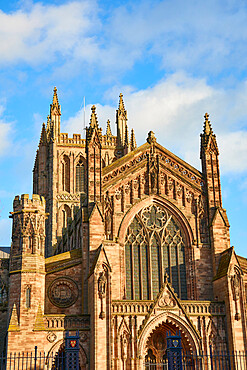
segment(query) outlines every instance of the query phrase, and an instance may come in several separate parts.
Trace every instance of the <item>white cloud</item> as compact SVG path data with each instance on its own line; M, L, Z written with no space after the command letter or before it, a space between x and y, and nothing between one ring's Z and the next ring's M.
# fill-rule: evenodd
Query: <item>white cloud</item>
M134 91L128 86L123 89L125 105L128 111L128 122L129 128L134 128L139 145L145 142L148 132L151 128L155 133L158 142L196 167L201 168L199 156L200 144L199 138L202 131L205 112L213 112L212 119L212 126L219 144L221 169L222 173L239 173L247 171L247 127L245 123L247 119L244 102L247 98L247 83L241 83L231 90L222 90L209 86L204 79L197 79L178 73L160 81L152 87L144 90ZM107 117L111 119L113 133L114 130L116 102L115 106L96 104L99 124L104 128ZM84 119L83 109L64 123L65 128L70 134L82 131ZM90 119L90 106L88 105L86 111L86 126ZM113 87L114 94L116 89ZM112 93L108 92L111 97Z
M0 219L0 245L5 246L10 246L10 242L11 228L12 221L10 219L4 218L2 219Z
M44 4L37 2L25 7L20 7L17 11L10 13L0 12L0 38L1 48L0 63L15 63L24 62L30 65L43 67L49 65L60 75L85 70L85 64L90 71L96 67L100 70L106 72L108 78L112 75L119 76L123 72L131 68L136 61L143 61L155 55L159 57L163 68L169 71L174 71L181 69L195 73L209 71L214 75L221 71L231 68L235 70L245 70L247 61L246 43L247 35L247 10L245 4L239 0L229 1L225 4L221 1L210 0L206 2L198 1L190 1L185 3L181 0L151 1L143 0L132 4L113 7L109 12L107 6L96 0L86 0L69 2L59 5Z
M50 63L59 60L73 57L75 51L84 47L88 47L88 54L87 58L90 58L90 51L95 43L94 39L90 35L93 25L97 28L97 21L95 21L94 9L95 5L94 1L90 1L77 2L76 1L57 6L53 5L43 5L40 3L33 4L29 10L25 9L19 9L18 11L8 14L0 10L0 37L1 49L0 62L5 63L22 61L32 64L37 64Z
M0 104L0 156L8 154L6 152L9 147L11 143L11 133L12 123L6 121L5 117L4 119L4 114L5 106L2 104Z

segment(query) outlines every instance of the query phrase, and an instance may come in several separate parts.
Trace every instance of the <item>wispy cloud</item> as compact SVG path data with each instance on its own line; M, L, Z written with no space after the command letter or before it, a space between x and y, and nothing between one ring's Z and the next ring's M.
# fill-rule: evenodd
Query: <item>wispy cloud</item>
M90 58L90 49L94 49L95 42L94 38L90 35L93 25L97 27L97 21L95 21L94 11L95 1L89 1L78 2L74 1L60 5L44 5L41 3L32 4L29 8L22 8L14 12L7 14L0 10L0 36L1 48L0 63L13 63L24 62L28 64L35 65L50 64L54 61L74 57L78 49L88 48L88 53L87 58ZM80 57L83 59L83 52Z
M65 74L73 73L73 69L80 71L86 67L96 68L102 72L107 71L107 75L114 74L120 74L129 69L138 61L146 60L150 57L157 55L160 59L160 66L168 71L174 72L179 69L189 71L194 74L203 73L210 71L212 76L232 68L239 71L244 71L247 63L246 41L247 37L247 8L245 2L237 1L228 1L224 4L220 1L210 0L206 2L190 1L185 4L183 0L151 1L132 2L134 4L119 6L107 13L106 9L102 12L104 5L95 0L91 0L66 2L60 5L53 5L37 2L25 7L21 7L16 11L9 13L0 12L0 33L1 51L0 64L22 63L43 68L56 62L55 70Z

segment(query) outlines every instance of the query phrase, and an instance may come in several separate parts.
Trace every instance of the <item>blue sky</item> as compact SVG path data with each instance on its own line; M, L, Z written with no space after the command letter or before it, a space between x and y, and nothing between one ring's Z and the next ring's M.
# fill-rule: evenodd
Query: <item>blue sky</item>
M90 105L96 104L100 124L105 129L107 118L111 120L112 128L115 132L115 112L118 102L118 95L122 91L128 112L129 126L135 129L138 146L144 142L150 129L154 131L158 142L201 170L199 156L200 140L205 111L209 113L213 129L216 134L219 146L223 205L226 209L231 226L231 244L235 246L237 253L247 257L246 241L247 233L247 103L247 8L246 1L237 0L219 1L215 0L201 1L168 0L164 1L42 1L0 1L0 205L0 245L10 245L11 222L8 217L14 196L23 193L32 193L32 170L42 124L49 112L53 87L57 85L62 111L62 132L83 132L83 96L86 100L86 124L89 120Z

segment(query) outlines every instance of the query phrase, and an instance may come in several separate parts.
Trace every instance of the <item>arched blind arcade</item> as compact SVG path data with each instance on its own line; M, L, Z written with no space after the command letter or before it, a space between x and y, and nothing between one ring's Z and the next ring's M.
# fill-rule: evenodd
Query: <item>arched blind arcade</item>
M185 236L177 219L166 209L157 205L153 204L142 209L134 218L128 228L125 241L126 286L126 298L138 300L141 299L154 299L157 295L164 281L165 274L167 274L172 285L175 291L181 299L187 299L187 291L185 261Z

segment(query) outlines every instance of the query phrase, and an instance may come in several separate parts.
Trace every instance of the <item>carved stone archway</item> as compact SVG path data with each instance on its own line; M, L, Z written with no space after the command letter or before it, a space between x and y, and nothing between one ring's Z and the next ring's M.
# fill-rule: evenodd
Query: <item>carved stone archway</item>
M138 347L139 369L143 368L145 361L145 357L152 355L154 359L158 362L164 358L166 350L166 336L168 332L175 335L179 330L182 338L182 346L184 351L192 353L199 353L201 348L199 335L193 327L184 319L171 312L167 312L159 315L153 318L145 327L142 332L139 340Z

